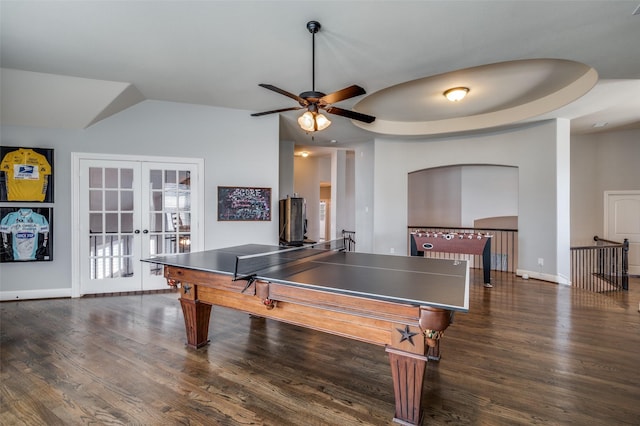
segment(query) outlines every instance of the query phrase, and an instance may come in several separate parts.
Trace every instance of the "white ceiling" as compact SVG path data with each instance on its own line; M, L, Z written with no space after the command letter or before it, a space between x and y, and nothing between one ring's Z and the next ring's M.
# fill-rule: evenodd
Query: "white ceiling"
M426 123L460 117L461 112L427 104L421 84L405 85L408 81L431 82L439 75L496 63L549 58L576 62L594 69L599 79L595 87L569 104L555 103L550 111L537 111L533 117L517 117L517 122L559 117L572 118L572 131L578 133L640 127L640 20L638 0L628 1L311 1L24 1L0 0L0 39L2 75L2 123L48 127L85 127L145 98L235 108L255 112L295 106L294 100L257 86L265 82L296 94L311 90L311 37L305 23L317 19L323 27L316 37L316 90L329 93L354 84L364 87L368 94L335 105L376 115L380 121ZM467 81L476 100L510 106L560 86L566 74L547 71L500 74L496 69L498 83L482 91ZM332 126L310 138L295 124L299 111L282 113L283 137L304 145L343 146L372 139L376 133L354 125L349 119L331 115ZM433 135L426 127L416 133L398 132L409 137ZM593 123L606 123L606 127L594 128Z

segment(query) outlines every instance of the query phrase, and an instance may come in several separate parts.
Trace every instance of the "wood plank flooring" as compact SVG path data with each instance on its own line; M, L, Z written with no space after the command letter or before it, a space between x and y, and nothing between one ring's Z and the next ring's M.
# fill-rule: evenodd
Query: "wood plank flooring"
M390 425L394 410L390 368L383 348L214 307L210 329L211 345L198 351L186 348L182 313L175 293L94 298L4 302L0 304L0 425L85 425L89 424L128 425ZM631 291L604 295L533 280L526 281L505 273L496 273L493 289L483 289L481 270L474 270L469 314L457 314L443 341L443 357L440 363L428 362L423 400L425 425L639 425L640 421L640 279L631 279Z

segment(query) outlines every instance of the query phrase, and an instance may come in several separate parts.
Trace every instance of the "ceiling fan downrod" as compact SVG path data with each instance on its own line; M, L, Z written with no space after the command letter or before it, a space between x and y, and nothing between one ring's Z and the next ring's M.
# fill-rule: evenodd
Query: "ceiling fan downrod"
M312 35L312 92L315 92L315 35L321 28L321 24L316 21L309 21L307 24L307 29Z

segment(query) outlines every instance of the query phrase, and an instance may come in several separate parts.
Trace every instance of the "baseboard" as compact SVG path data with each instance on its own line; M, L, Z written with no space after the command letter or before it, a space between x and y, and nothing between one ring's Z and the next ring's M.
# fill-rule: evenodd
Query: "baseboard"
M23 300L30 300L56 298L68 298L72 297L72 289L52 289L50 290L37 290L15 291L0 291L0 301ZM121 296L130 295L157 294L162 293L176 293L179 291L175 288L168 288L165 289L125 292L118 292L82 295L86 298L95 297Z
M0 291L0 301L23 300L45 299L54 298L71 298L71 288L61 288L59 289L24 290L20 291Z
M542 273L540 272L517 269L516 271L516 275L524 278L525 277L532 279L536 279L565 285L569 285L572 283L567 278L562 276Z

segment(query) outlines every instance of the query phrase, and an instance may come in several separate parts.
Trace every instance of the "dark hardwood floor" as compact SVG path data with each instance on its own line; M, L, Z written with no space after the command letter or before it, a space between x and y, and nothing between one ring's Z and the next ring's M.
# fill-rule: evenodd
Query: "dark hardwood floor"
M5 302L0 305L0 425L83 425L87 424L196 425L390 425L394 410L390 368L383 348L214 307L210 329L211 345L198 351L186 348L182 313L175 293L94 298ZM443 357L440 363L428 362L423 399L425 425L521 425L540 424L609 425L640 424L640 279L631 279L631 291L604 295L497 273L493 290L482 288L480 270L474 270L470 313L457 314L443 341Z

